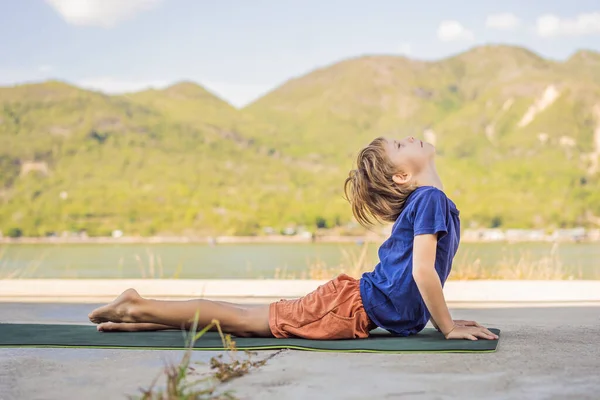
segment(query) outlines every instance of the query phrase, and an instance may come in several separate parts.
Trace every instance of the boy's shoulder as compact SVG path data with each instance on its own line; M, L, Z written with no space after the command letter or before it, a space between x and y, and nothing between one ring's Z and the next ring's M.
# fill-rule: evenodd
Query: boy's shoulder
M454 214L460 215L460 210L458 209L456 204L444 191L432 186L425 186L421 188L418 188L420 193L416 193L419 197L420 201L414 201L413 204L414 206L418 207L418 203L425 201L430 202L440 202L444 203L449 211Z
M449 199L445 192L436 187L432 186L421 186L414 190L409 197L409 201L407 205L414 205L425 199L433 198L443 200L449 200Z
M400 219L408 217L410 215L414 216L415 211L424 205L426 207L432 203L441 202L445 203L452 212L459 214L459 210L457 209L456 205L446 194L443 190L433 186L421 186L414 190L409 196L403 210L397 218L396 223L398 223Z

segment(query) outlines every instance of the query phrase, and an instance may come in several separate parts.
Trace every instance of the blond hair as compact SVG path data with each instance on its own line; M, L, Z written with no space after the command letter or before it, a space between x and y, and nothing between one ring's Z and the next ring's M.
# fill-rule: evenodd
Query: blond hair
M398 168L389 158L386 152L387 139L379 136L359 152L357 159L357 169L351 170L344 184L344 190L346 198L351 204L353 215L360 224L368 228L376 222L395 222L403 209L407 198L416 188L414 184L399 185L393 181L393 176L400 172Z

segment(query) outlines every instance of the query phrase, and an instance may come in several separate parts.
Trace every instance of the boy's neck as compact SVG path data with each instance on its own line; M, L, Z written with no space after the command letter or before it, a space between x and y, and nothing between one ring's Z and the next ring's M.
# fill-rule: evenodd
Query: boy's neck
M417 187L426 186L432 186L437 188L442 191L444 190L443 184L438 174L434 163L427 170L423 170L420 175L414 178L417 183Z

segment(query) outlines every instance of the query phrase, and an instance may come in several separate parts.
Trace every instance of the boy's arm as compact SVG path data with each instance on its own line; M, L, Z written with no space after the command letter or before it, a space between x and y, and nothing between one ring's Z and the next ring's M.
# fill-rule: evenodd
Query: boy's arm
M454 324L444 298L443 292L440 279L435 268L435 264L437 244L437 234L416 235L414 239L413 256L413 276L419 290L435 324L440 331L446 336L454 329Z
M430 320L432 324L436 330L440 331L440 330L439 326L438 326L433 318L430 319Z
M485 328L480 326L473 321L458 321L457 325L452 319L445 300L439 276L435 268L435 264L437 245L437 234L416 235L414 239L413 256L413 276L419 290L427 308L430 312L433 325L444 334L447 339L466 339L477 340L477 338L493 339L497 339L497 336Z

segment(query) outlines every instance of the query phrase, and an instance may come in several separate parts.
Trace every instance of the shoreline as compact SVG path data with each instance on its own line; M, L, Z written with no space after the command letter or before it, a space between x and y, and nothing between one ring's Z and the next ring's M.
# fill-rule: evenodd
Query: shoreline
M10 238L0 238L0 244L205 244L209 245L247 243L311 243L315 242L326 243L376 242L384 238L382 237L362 236L323 236L314 238L301 236L272 235L274 236L235 236L195 237L191 236L187 237L179 236L129 237L121 237L117 238L111 237L32 237Z
M130 244L202 244L211 245L234 244L277 244L286 243L295 244L318 243L353 243L357 244L370 243L380 243L388 238L383 235L350 236L326 235L313 237L296 235L295 236L274 235L270 236L226 236L204 237L175 237L165 236L143 237L49 237L22 237L18 238L0 237L0 244ZM600 240L576 240L564 238L558 239L544 239L536 240L526 239L518 240L512 239L494 240L463 238L460 243L558 243L600 243Z

